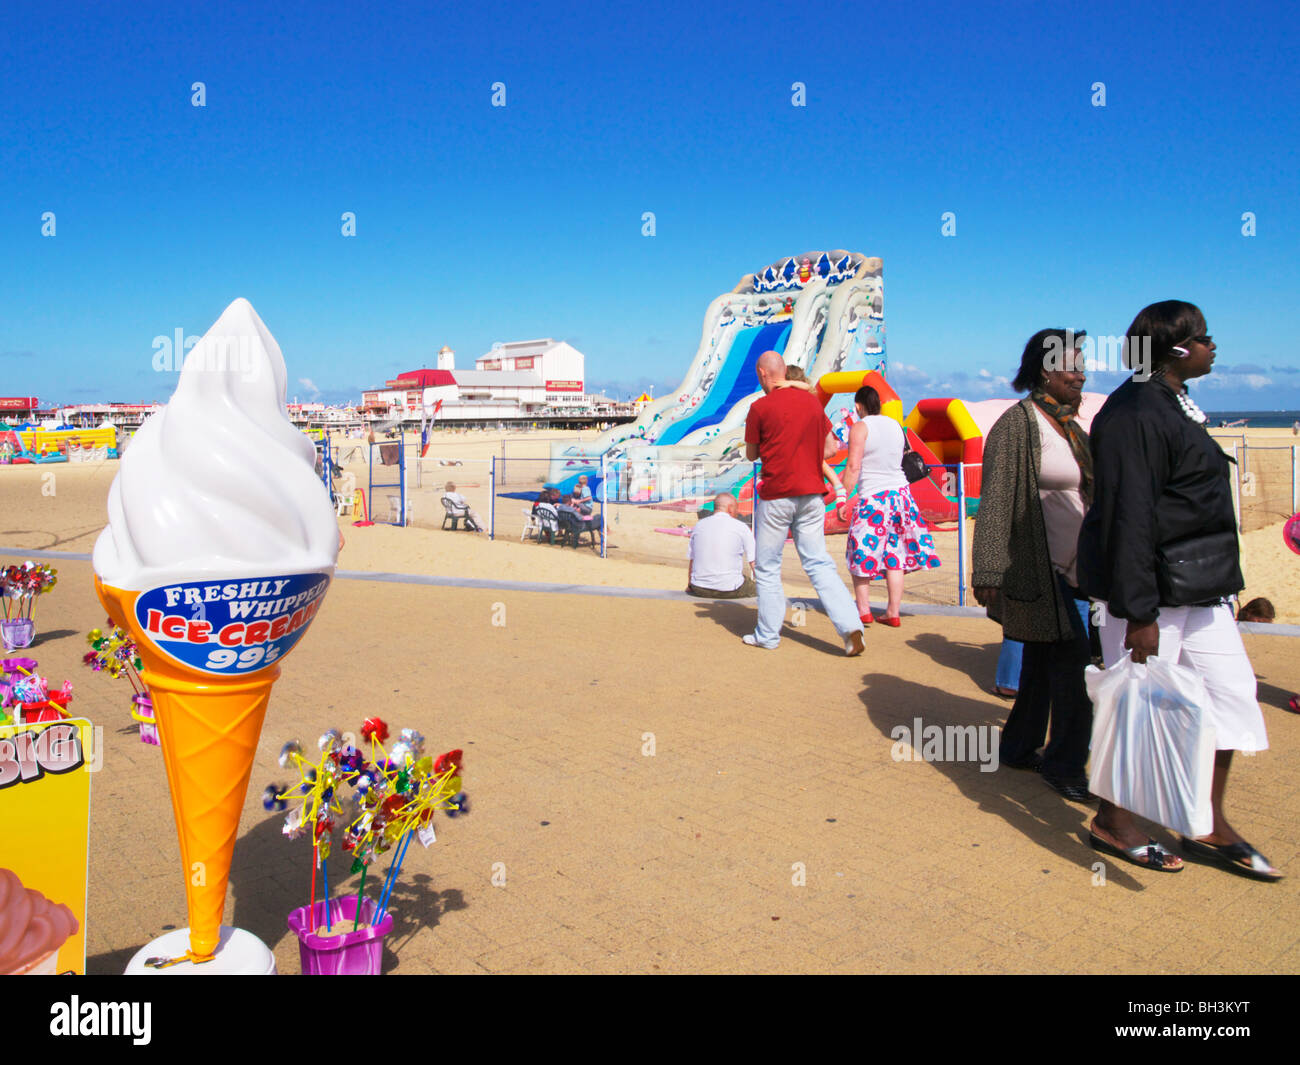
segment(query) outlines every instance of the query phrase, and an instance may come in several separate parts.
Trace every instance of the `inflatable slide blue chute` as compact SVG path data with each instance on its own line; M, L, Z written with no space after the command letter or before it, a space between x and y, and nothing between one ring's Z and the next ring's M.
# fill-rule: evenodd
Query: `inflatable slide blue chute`
M708 394L693 413L670 424L655 442L661 446L679 443L687 434L720 423L732 408L746 396L759 390L755 367L760 354L771 349L783 355L791 328L791 322L787 321L742 329L736 335Z

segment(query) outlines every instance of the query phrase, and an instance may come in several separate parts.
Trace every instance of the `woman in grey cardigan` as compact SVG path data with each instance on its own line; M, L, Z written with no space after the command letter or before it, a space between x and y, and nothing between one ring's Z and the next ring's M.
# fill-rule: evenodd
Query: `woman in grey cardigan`
M1002 733L1000 760L1010 767L1040 771L1047 784L1071 801L1089 802L1086 769L1093 713L1083 677L1089 661L1088 602L1075 585L1075 544L1091 492L1091 464L1087 434L1076 418L1085 378L1078 344L1084 333L1050 328L1034 334L1025 347L1014 386L1030 395L1003 413L988 434L984 454L981 496L974 538L972 576L976 598L1003 627L1004 637L1025 643L1018 694ZM1037 752L1047 735L1050 717L1052 736L1041 758Z

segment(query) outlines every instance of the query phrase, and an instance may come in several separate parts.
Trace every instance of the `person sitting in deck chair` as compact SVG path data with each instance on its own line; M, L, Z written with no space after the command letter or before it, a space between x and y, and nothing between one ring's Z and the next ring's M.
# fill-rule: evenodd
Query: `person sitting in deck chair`
M550 489L544 488L539 494L533 506L533 514L540 527L536 537L539 543L545 538L548 543L554 544L559 534L559 526L558 513L550 497Z
M557 511L560 530L560 544L568 543L575 548L578 546L579 532L584 528L582 515L575 503L572 495L566 494L561 497Z
M449 516L465 519L467 529L478 532L484 532L484 524L477 512L471 509L468 503L461 494L457 492L455 483L448 481L446 485L444 494L442 498L443 504Z

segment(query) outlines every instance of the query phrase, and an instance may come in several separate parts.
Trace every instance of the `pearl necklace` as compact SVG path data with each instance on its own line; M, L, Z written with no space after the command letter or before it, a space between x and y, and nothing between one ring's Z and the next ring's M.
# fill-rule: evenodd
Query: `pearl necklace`
M1159 379L1172 391L1184 416L1198 425L1204 425L1209 419L1184 389L1175 388L1165 377L1166 370L1162 368L1152 373L1152 379Z

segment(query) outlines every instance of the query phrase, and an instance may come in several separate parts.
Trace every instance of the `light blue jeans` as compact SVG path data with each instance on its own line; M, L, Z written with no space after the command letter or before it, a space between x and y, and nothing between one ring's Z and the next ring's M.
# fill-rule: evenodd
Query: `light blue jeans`
M786 606L781 577L782 555L787 532L791 532L802 565L835 629L842 638L863 628L853 596L844 583L827 551L824 536L825 505L821 495L807 495L780 499L756 501L754 533L756 544L755 569L758 604L758 617L754 637L762 647L778 647Z
M1023 658L1023 643L1004 636L1001 646L996 671L995 685L1006 690L1018 691ZM1074 604L1081 617L1085 632L1089 631L1090 603L1085 600L1073 599Z
M1023 644L1004 636L997 664L995 686L1012 691L1018 691L1023 655Z

